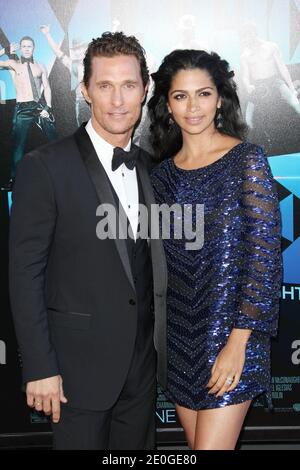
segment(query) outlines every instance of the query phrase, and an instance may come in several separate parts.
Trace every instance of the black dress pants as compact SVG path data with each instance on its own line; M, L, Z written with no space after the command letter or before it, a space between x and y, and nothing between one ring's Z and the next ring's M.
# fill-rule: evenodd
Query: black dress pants
M116 402L111 409L100 411L91 411L71 408L66 404L61 404L61 417L59 423L52 423L55 450L81 449L86 450L148 450L155 449L155 419L156 385L155 373L156 369L156 354L151 337L151 344L142 350L136 346L125 384ZM105 377L103 377L103 386L105 386Z

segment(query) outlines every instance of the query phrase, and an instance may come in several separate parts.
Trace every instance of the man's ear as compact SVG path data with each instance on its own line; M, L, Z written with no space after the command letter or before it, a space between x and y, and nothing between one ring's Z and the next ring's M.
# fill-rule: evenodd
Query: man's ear
M141 101L144 105L144 103L146 100L147 95L149 90L149 80L145 86L144 91L144 93L142 97Z
M91 100L89 96L88 91L84 83L82 81L81 83L81 92L85 99L88 104L91 104Z

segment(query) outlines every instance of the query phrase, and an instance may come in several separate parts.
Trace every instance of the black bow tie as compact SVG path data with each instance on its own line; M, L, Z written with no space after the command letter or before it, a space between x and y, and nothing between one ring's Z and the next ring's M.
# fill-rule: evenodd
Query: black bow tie
M130 151L125 151L123 148L119 147L115 147L113 152L112 165L112 171L114 171L124 162L128 169L133 170L136 164L137 159L139 152L139 147L138 147L133 144L131 147Z
M24 63L34 63L34 61L33 57L27 58L26 58L22 56L21 57L21 61L22 65Z

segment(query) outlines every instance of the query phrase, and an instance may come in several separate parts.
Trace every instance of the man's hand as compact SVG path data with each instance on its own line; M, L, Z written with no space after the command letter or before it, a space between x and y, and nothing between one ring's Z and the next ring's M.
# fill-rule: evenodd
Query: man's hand
M298 98L298 92L296 88L294 86L291 90L292 94L297 98Z
M20 47L21 46L17 43L11 43L8 48L4 48L0 49L0 56L5 55L14 55L16 52Z
M26 387L27 401L28 406L34 408L38 411L43 411L47 415L52 415L52 419L54 423L58 422L60 418L60 402L67 403L67 399L64 394L62 384L62 379L60 375L44 379L28 382Z
M255 86L253 85L248 85L247 90L248 94L251 95L255 90Z
M45 35L50 33L50 26L48 25L42 25L40 26L40 30L44 35L45 33Z
M44 118L49 118L49 114L48 111L44 110L42 110L40 114L41 117Z
M20 47L19 43L11 43L10 46L10 54L12 54L12 55L16 53L16 51L20 49Z

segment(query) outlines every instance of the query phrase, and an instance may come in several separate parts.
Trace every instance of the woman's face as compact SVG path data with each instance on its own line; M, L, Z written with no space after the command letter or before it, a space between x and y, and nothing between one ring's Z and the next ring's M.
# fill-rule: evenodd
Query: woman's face
M172 116L183 132L190 134L199 134L206 130L215 128L214 119L217 110L221 105L221 99L218 94L217 89L207 71L199 69L180 70L173 78L168 95L168 108Z

